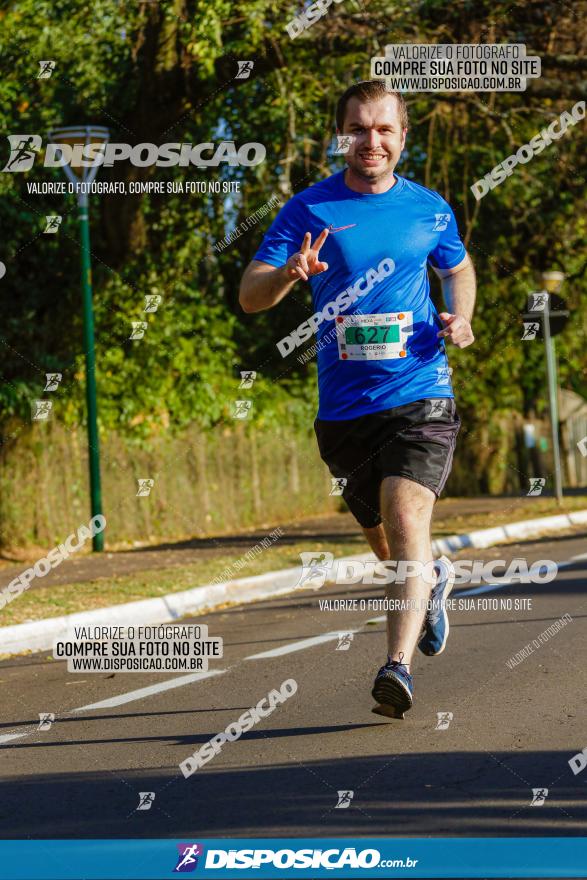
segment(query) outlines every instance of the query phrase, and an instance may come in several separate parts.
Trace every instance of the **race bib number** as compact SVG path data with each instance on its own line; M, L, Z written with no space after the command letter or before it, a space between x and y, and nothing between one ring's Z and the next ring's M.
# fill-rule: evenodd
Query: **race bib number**
M366 360L403 358L407 356L406 341L413 331L412 326L413 312L400 312L369 315L356 314L337 317L335 322L339 355L340 360Z

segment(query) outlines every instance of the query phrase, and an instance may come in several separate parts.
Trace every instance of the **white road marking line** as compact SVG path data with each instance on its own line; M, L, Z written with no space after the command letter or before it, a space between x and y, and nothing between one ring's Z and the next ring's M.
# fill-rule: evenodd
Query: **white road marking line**
M342 632L349 633L357 633L360 629L355 629L341 628L335 632L331 632L308 638L292 643L286 644L270 650L243 658L245 660L252 660L265 659L285 655L291 653L300 651L310 647L338 639Z
M32 734L29 733L21 733L17 734L10 734L0 735L0 744L3 743L8 742L15 739L26 737Z
M160 682L153 685L122 694L91 704L87 705L71 710L72 713L77 713L91 711L95 709L110 708L132 702L162 692L182 686L211 677L220 675L225 673L228 669L221 669L191 674Z

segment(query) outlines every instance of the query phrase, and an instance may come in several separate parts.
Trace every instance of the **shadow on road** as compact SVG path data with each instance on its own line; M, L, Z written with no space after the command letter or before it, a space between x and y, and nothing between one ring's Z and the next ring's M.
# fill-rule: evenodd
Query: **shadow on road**
M414 753L393 755L393 723L389 724L390 757L364 756L285 763L221 769L203 768L185 780L175 764L166 769L139 772L130 769L108 770L92 766L91 744L85 743L89 767L86 773L47 774L5 781L3 788L0 833L3 838L86 838L244 836L517 836L583 836L587 814L584 780L572 774L567 751ZM149 811L137 811L139 791L156 793ZM531 807L532 787L549 789L544 806ZM354 792L349 808L336 808L339 790ZM263 738L309 733L306 727L302 731L264 730ZM364 751L369 751L370 731L363 732ZM200 736L184 738L185 745L202 741Z

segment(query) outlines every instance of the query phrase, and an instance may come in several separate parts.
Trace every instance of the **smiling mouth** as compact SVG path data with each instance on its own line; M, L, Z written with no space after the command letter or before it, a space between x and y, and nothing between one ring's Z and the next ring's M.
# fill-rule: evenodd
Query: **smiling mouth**
M363 161L376 161L381 160L386 158L386 156L382 154L367 154L363 153L359 155Z

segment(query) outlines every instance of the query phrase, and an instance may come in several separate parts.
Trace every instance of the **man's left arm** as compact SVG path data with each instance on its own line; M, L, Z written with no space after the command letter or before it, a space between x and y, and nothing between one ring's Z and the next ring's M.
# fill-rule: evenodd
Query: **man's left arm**
M476 290L476 278L473 264L468 254L457 266L450 269L443 269L432 267L441 280L443 297L448 311L439 313L439 316L445 328L437 334L439 338L445 338L460 348L466 347L474 342L474 337L471 325L474 309Z

